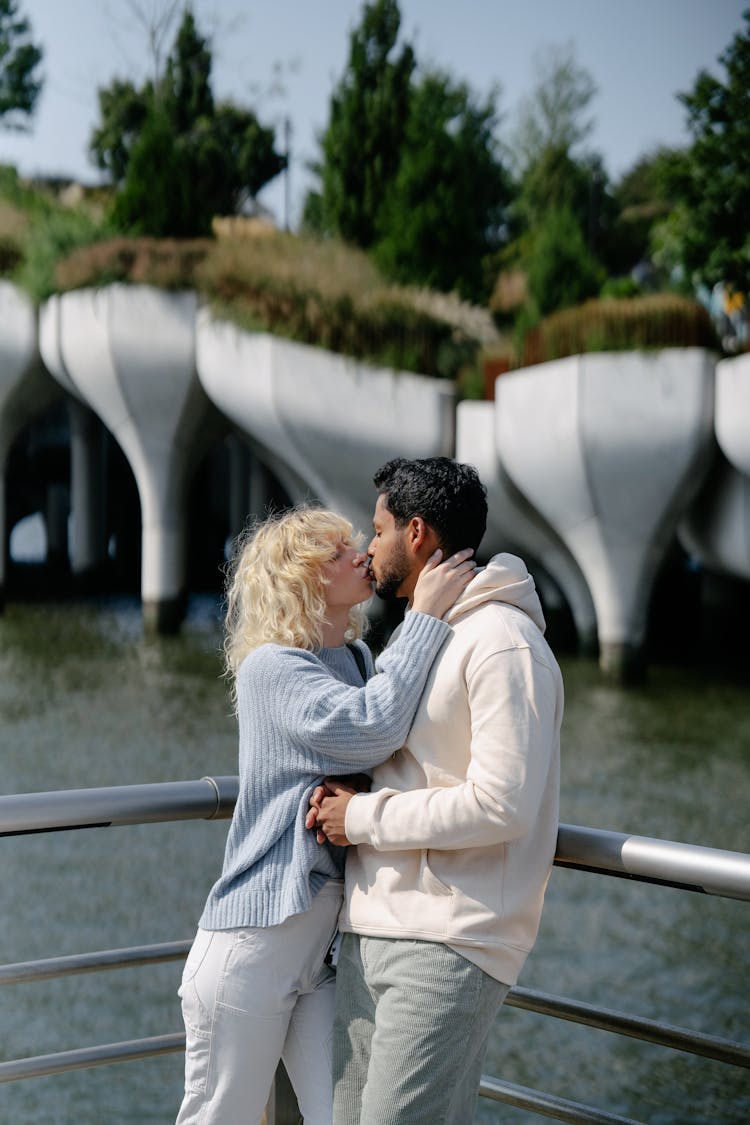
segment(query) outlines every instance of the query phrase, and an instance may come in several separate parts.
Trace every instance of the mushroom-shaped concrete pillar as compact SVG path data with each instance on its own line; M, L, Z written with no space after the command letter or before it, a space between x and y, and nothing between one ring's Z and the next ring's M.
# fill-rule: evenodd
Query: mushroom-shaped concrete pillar
M69 552L71 573L83 579L93 576L103 563L106 556L105 510L104 431L100 418L85 404L65 367L60 344L60 296L54 295L43 304L39 313L39 346L44 365L69 396L68 406L71 452L70 489L71 493L71 529Z
M195 459L197 438L211 411L195 372L195 323L197 299L193 292L170 293L144 286L115 285L97 290L80 290L64 294L59 300L58 371L64 369L81 398L98 414L121 446L134 474L141 502L142 534L141 587L145 627L158 632L170 632L179 627L184 613L185 575L185 505L189 471Z
M525 558L531 570L537 562L544 572L534 574L544 599L549 601L550 593L545 588L544 571L552 578L564 595L574 620L580 648L588 651L596 639L596 618L590 593L578 565L558 536L525 500L512 483L501 466L496 444L496 403L466 400L458 404L456 416L456 460L473 464L488 491L488 525L483 547L485 555L508 550Z
M249 333L214 319L203 309L198 318L197 361L199 375L209 397L230 420L245 433L295 501L307 493L347 516L360 531L371 525L375 496L371 476L382 463L395 456L418 457L454 454L454 393L451 385L440 380L377 368L320 349L283 340L263 333Z
M706 483L680 527L680 536L685 547L711 570L750 581L750 354L718 362L716 372L715 411L715 433L721 453Z
M32 302L24 293L7 281L0 281L0 607L4 599L8 529L6 525L5 496L5 467L8 454L13 441L24 425L62 395L59 390L42 366L38 350L36 313Z
M720 453L709 476L681 522L679 528L679 538L686 551L709 571L746 581L750 580L750 478L737 471Z
M715 429L719 445L727 459L743 476L750 479L750 353L718 362L716 380Z
M681 515L700 484L709 463L713 437L713 357L700 349L670 349L658 352L601 353L572 357L505 375L496 388L499 457L513 482L562 538L584 574L596 607L601 668L623 679L641 671L649 598L654 577Z

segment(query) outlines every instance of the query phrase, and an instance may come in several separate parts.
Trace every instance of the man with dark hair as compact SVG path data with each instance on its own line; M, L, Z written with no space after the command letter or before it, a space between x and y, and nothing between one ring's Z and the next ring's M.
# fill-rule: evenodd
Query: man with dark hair
M445 558L468 546L477 551L486 529L487 511L486 491L474 467L446 457L437 457L421 460L393 459L377 470L373 479L380 496L387 496L387 506L399 528L403 528L413 516L418 515L435 531Z
M386 512L392 517L393 529L401 534L415 516L430 527L435 537L435 545L442 549L444 558L448 558L459 550L470 547L476 552L485 532L487 515L486 491L475 469L446 457L419 460L393 459L382 466L372 479L379 492L374 520L375 535L369 549L370 557L374 554L373 547L378 537L378 525ZM375 582L375 593L386 602L401 596L398 592L402 582L413 567L413 558L407 551L403 537L399 534L394 537L392 550L381 553L382 565L372 571Z
M433 666L405 746L374 771L370 793L357 793L332 778L314 794L308 820L334 844L356 844L347 860L334 1041L334 1125L467 1125L472 1120L488 1036L499 1009L534 943L556 844L559 790L559 745L564 693L559 668L543 636L544 620L532 578L519 558L503 553L489 560L444 617L453 628ZM379 491L368 552L378 595L411 599L419 572L438 546L450 554L458 547L479 545L486 522L486 493L474 469L446 458L389 461L374 477Z

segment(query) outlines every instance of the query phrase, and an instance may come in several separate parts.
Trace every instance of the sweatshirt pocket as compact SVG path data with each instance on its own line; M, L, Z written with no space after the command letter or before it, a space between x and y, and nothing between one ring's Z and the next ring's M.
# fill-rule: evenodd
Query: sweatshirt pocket
M420 858L419 889L425 893L451 897L454 893L453 888L442 880L435 872L431 863L431 850L421 850Z

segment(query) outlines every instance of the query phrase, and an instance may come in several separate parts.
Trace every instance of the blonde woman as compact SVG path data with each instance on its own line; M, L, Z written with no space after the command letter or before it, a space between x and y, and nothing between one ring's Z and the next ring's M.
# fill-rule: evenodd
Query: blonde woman
M451 630L440 618L472 578L471 550L461 551L443 564L437 551L424 568L400 634L374 666L361 634L372 583L366 554L357 549L349 522L329 511L309 508L274 517L259 526L240 549L229 577L225 656L239 723L239 794L227 841L222 873L209 894L183 974L180 992L187 1037L184 1098L176 1123L251 1125L260 1122L279 1059L283 1059L307 1125L330 1125L332 1097L330 1067L335 975L326 962L342 901L344 849L320 847L304 823L310 794L325 775L344 775L366 770L385 760L404 743L432 662Z

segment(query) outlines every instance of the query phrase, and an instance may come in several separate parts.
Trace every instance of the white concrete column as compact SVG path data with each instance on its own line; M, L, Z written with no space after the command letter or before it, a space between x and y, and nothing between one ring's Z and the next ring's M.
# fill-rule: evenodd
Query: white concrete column
M241 532L250 510L250 483L252 456L244 439L238 433L232 433L226 438L229 464L229 519L230 535L233 539Z
M38 352L36 311L29 297L9 282L0 279L0 482L3 486L0 501L0 607L4 600L9 531L6 525L5 490L4 482L6 461L11 445L23 427L60 397L61 393L41 364Z
M57 569L67 567L68 557L68 519L70 512L70 496L68 486L58 482L49 484L47 488L44 515L47 537L47 563Z
M69 547L71 572L81 578L95 574L104 564L106 557L106 528L105 513L106 459L103 427L95 412L72 398L69 403L71 474L70 490L71 510L71 533Z
M70 482L71 530L69 545L70 566L73 574L82 579L94 574L104 563L106 556L105 527L105 492L104 435L101 421L85 403L66 368L61 348L60 332L61 322L61 296L55 295L42 305L39 316L39 343L41 355L47 369L69 396L68 409L70 432L71 477Z
M680 537L684 546L710 570L744 580L750 580L750 353L718 362L716 372L715 432L720 454L708 480L680 526Z
M58 335L59 361L50 365L66 372L78 394L100 417L121 446L135 476L141 503L142 531L142 560L141 587L145 625L158 631L169 632L178 627L184 611L185 579L185 504L188 473L211 411L195 371L195 321L197 298L193 292L170 293L143 286L114 285L100 290L78 290L57 298Z
M466 400L458 404L456 415L456 459L475 466L488 492L488 518L487 531L481 550L484 557L504 550L520 555L533 572L537 562L543 571L533 574L541 591L549 601L549 583L545 583L544 570L555 581L566 600L575 624L579 647L587 652L596 641L596 618L592 599L584 578L575 560L557 534L528 503L515 487L502 467L497 448L495 402Z
M741 473L720 454L704 486L686 513L679 526L679 538L686 551L709 571L748 581L750 577L750 478Z
M716 382L715 430L718 443L728 461L745 477L750 478L750 352L717 363Z
M345 514L360 531L369 532L375 497L372 475L383 462L396 456L421 457L454 453L454 390L449 382L375 367L316 348L257 333L244 332L234 326L214 320L205 309L198 317L197 362L199 376L210 398L227 417L244 432L296 503L308 495Z
M710 459L713 421L713 357L700 349L671 349L653 353L638 352L589 354L548 363L503 376L496 388L499 457L513 482L562 538L585 577L595 605L602 668L625 678L642 664L648 604L653 579L681 515L702 481Z

